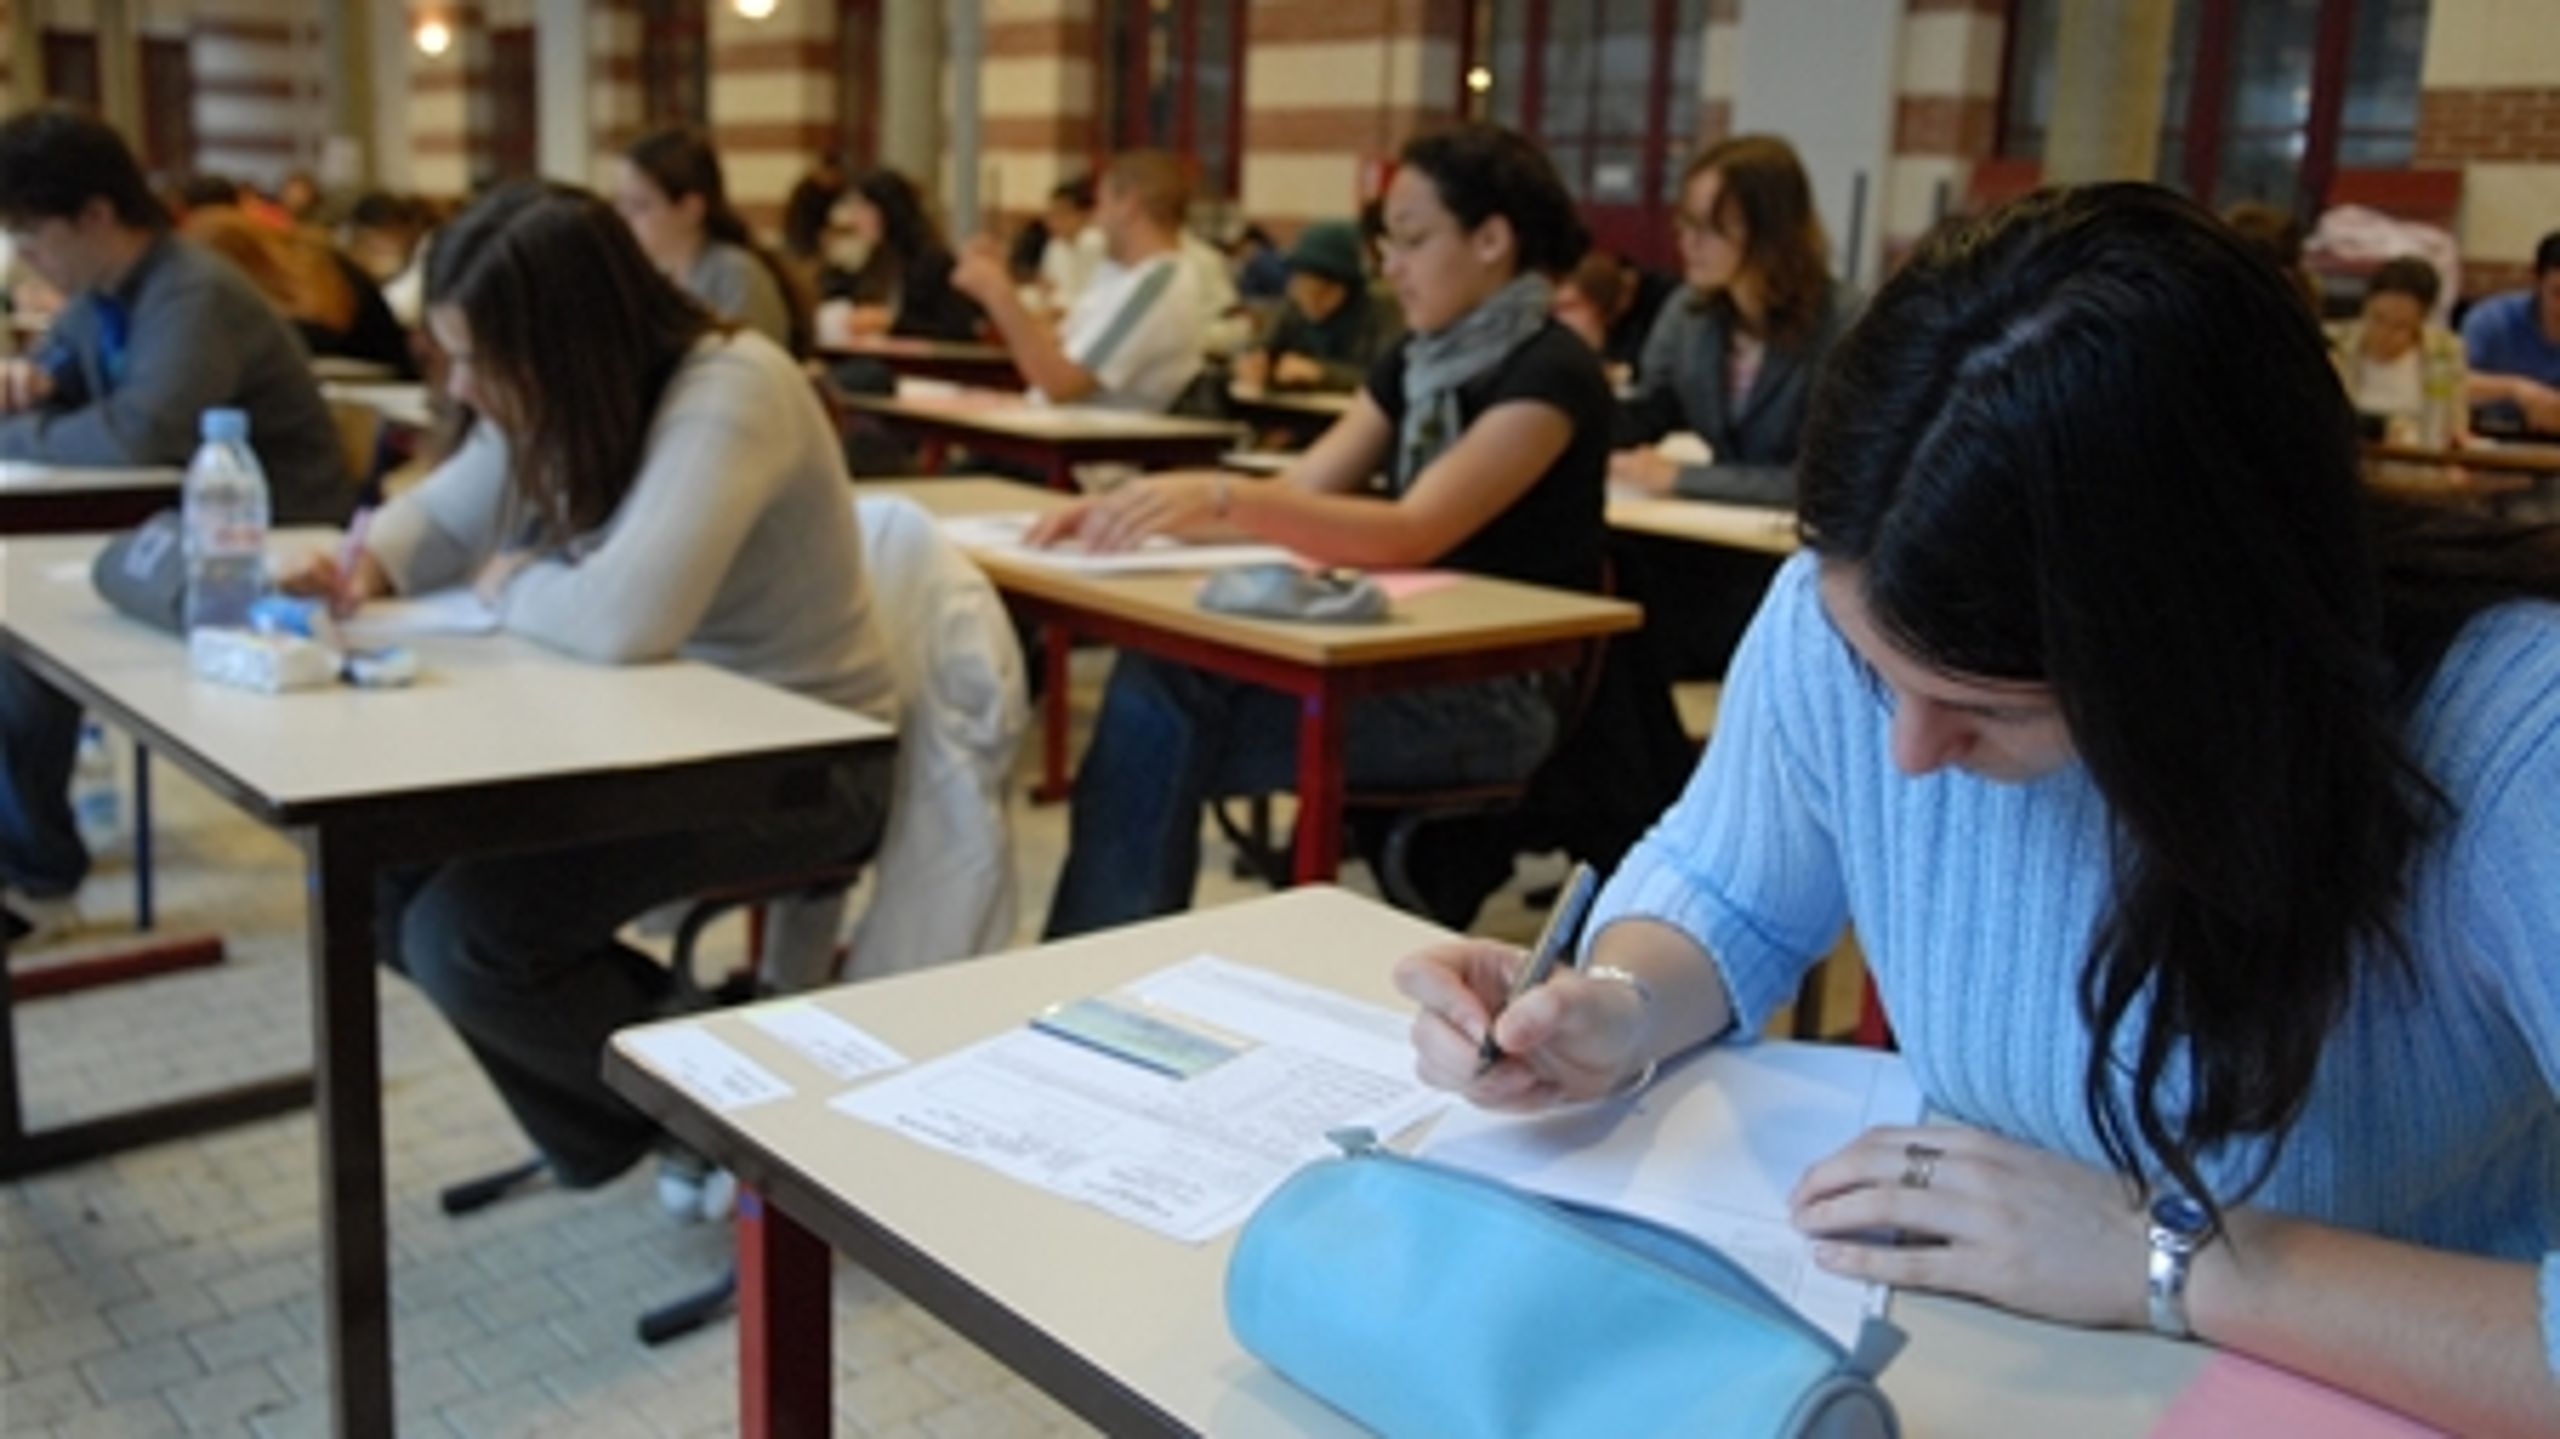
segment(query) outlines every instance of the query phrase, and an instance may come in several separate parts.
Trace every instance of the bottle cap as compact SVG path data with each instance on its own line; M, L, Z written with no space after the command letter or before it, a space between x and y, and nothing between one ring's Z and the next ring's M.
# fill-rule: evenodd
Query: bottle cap
M238 408L213 408L203 411L200 420L200 439L209 442L241 442L247 439L249 431L249 419L246 411Z

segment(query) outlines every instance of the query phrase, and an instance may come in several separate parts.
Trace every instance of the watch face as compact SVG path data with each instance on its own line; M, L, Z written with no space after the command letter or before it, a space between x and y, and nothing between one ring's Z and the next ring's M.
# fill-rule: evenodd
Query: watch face
M2191 1238L2202 1236L2209 1223L2209 1215L2201 1204L2186 1194L2164 1194L2153 1202L2149 1213L2153 1224L2174 1235Z

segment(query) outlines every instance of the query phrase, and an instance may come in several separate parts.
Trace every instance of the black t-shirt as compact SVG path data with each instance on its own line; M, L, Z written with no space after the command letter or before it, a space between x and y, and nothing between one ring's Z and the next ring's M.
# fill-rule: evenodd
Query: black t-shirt
M1551 320L1490 371L1458 389L1461 418L1470 426L1489 408L1512 401L1534 401L1561 411L1572 428L1571 440L1555 461L1510 507L1430 563L1473 573L1588 591L1600 588L1605 546L1605 489L1614 398L1596 356L1580 338ZM1406 341L1400 339L1372 368L1365 388L1400 435L1405 403L1403 382Z

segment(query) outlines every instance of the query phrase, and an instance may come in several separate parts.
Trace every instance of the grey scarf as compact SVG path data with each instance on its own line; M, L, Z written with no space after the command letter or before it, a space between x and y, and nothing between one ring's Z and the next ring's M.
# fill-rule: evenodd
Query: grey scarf
M1455 443L1464 426L1457 399L1459 388L1493 369L1543 327L1550 314L1554 287L1543 274L1525 273L1515 277L1450 326L1435 333L1413 335L1406 348L1403 381L1405 404L1395 464L1390 467L1395 491L1402 494L1434 460Z

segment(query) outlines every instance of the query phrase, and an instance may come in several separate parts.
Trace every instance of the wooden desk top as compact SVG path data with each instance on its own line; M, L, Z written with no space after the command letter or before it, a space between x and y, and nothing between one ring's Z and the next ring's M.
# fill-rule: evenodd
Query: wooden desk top
M97 467L61 466L19 460L0 460L0 495L65 495L145 489L166 489L174 496L183 479L183 471L172 467Z
M1355 393L1278 389L1237 384L1230 387L1230 399L1241 407L1287 412L1331 419L1346 413L1352 408L1356 398Z
M1039 563L1000 551L973 549L970 553L1000 588L1299 663L1327 667L1367 665L1476 650L1495 644L1578 639L1635 628L1641 621L1641 609L1623 601L1473 575L1395 602L1387 623L1334 625L1248 618L1204 612L1194 602L1199 573L1092 574ZM1071 501L1057 494L997 479L928 478L861 482L858 491L902 493L938 516L1051 510Z
M2520 475L2560 475L2560 444L2486 441L2459 448L2434 448L2384 443L2366 443L2365 455L2369 460L2424 465L2458 466L2468 470Z
M1798 546L1794 511L1702 500L1622 494L1613 487L1607 502L1606 519L1613 529L1784 556L1794 553Z
M705 665L687 662L621 667L590 664L506 635L412 639L424 672L410 688L371 690L342 686L269 696L192 679L180 640L115 614L93 590L88 570L100 540L81 537L0 542L0 643L25 658L70 670L159 732L154 747L184 750L235 781L240 799L270 823L297 824L333 807L411 792L444 791L553 777L644 770L733 756L829 750L886 739L892 731L877 721ZM327 543L327 532L295 531L277 538L280 553Z
M1060 443L1120 443L1149 440L1234 442L1242 432L1231 423L1085 406L1038 405L1020 395L997 391L964 390L956 392L893 396L847 395L840 398L846 407L892 419L909 419L1014 438Z
M827 1109L841 1084L733 1009L693 1021L793 1085L794 1095L712 1118L660 1079L642 1078L644 1105L836 1243L893 1246L901 1287L1016 1369L1201 1433L1220 1436L1347 1435L1358 1431L1239 1350L1223 1322L1222 1280L1234 1235L1187 1246ZM1051 1002L1107 991L1150 971L1208 952L1406 1010L1387 978L1393 960L1447 932L1329 885L1304 888L968 963L822 991L813 1002L922 1062L1026 1020ZM1883 1379L1914 1439L1989 1433L2068 1434L2074 1439L2145 1437L2208 1357L2207 1350L2140 1335L2064 1329L1962 1302L1904 1294L1891 1310L1912 1341ZM645 1067L624 1032L607 1063L626 1095Z
M1010 354L1002 345L980 342L880 335L866 335L820 344L819 351L825 355L929 359L1011 366Z
M386 381L333 381L322 385L323 397L330 400L365 406L376 411L386 422L424 430L433 424L433 414L426 385L420 382Z

